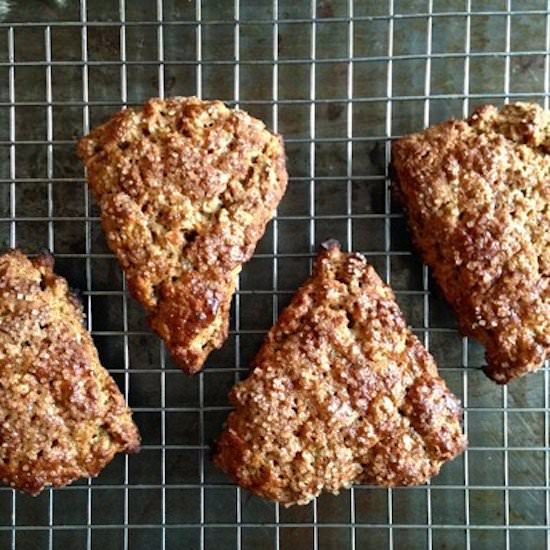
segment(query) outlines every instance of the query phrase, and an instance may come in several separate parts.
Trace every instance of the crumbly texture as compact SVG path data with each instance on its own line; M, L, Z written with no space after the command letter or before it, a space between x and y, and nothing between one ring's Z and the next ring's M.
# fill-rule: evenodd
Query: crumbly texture
M487 374L497 382L504 383L541 367L550 350L550 154L550 113L535 104L517 103L502 107L486 106L479 109L466 121L449 121L396 141L392 147L393 170L399 196L406 210L413 238L448 301L456 312L463 333L479 340L486 348Z
M95 476L109 463L116 453L137 451L139 444L139 434L118 387L100 363L90 335L84 327L82 309L69 292L66 281L53 273L53 261L48 255L31 260L19 251L11 251L0 256L0 480L5 484L35 495L48 486L60 487L82 477Z
M151 327L163 338L176 362L189 374L199 371L211 350L221 346L228 333L230 303L241 267L251 256L286 189L287 179L282 138L268 132L263 123L242 111L229 109L219 101L204 101L192 98L150 99L141 111L123 110L79 142L78 152L88 168L88 182L98 201L108 244L115 253L126 275L131 293L148 310Z
M362 256L342 252L336 243L330 242L317 258L313 275L298 292L268 334L248 378L234 387L230 396L235 408L217 445L214 462L242 486L256 494L288 505L307 503L324 489L335 493L357 481L389 486L422 484L438 472L442 463L462 452L466 443L460 424L462 412L459 402L438 375L434 360L406 325L390 288L384 284Z

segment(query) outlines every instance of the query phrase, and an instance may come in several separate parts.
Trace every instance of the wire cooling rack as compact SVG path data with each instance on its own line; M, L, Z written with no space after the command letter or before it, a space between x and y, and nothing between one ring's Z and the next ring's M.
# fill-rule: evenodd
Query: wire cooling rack
M548 1L409 0L255 1L14 0L0 3L0 237L2 246L18 246L31 253L47 247L55 253L57 270L82 292L89 327L102 357L132 406L144 440L140 455L118 458L98 477L33 498L0 488L0 549L304 549L427 548L444 549L549 548L549 390L547 369L501 388L484 378L482 349L457 333L455 319L437 294L428 271L412 251L400 210L392 204L388 174L390 139L453 116L462 117L481 103L525 99L548 106L550 25ZM338 238L346 248L362 251L393 287L408 320L437 359L443 376L463 401L470 448L424 487L390 490L360 485L337 496L323 495L308 506L285 509L242 492L212 466L208 452L228 413L227 391L245 372L265 333L307 274L316 248L327 237ZM230 337L222 350L211 355L204 373L189 379L174 368L158 339L147 329L143 313L128 296L121 273L104 243L94 200L87 194L82 166L74 156L75 140L122 106L138 104L153 96L190 95L221 99L250 111L286 137L290 180L288 192L255 255L242 273L233 308Z

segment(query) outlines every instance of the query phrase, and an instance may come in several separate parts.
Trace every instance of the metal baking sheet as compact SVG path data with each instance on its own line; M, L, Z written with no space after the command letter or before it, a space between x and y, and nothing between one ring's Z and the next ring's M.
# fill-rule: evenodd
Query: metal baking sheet
M0 549L163 549L453 549L549 548L549 372L545 369L502 388L487 380L480 370L484 355L476 343L460 337L455 320L411 246L400 209L392 201L387 169L392 138L453 116L460 118L482 103L527 100L549 105L550 3L544 0L299 0L3 0L0 5L0 243L34 253L48 247L56 256L56 269L81 291L89 325L102 359L126 395L144 439L140 455L118 458L96 479L45 492L37 499L0 488ZM434 355L447 382L463 401L470 448L425 487L391 490L360 485L337 496L324 495L306 507L282 508L243 492L212 466L208 453L228 413L227 392L234 382L244 376L264 334L308 273L316 246L329 237L339 239L345 248L362 251L393 288L410 324ZM243 270L232 310L231 335L222 350L212 354L203 373L190 379L175 369L157 337L148 329L143 312L127 294L121 273L104 240L94 199L87 193L82 165L75 156L75 140L124 105L134 105L154 96L189 95L223 99L261 118L286 138L290 179L288 192L252 259Z

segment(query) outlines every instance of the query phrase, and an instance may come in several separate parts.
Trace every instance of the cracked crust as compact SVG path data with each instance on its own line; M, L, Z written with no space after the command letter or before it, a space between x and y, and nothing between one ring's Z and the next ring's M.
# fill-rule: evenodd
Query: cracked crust
M100 205L103 225L109 246L115 253L126 275L131 293L147 309L151 327L163 338L176 362L187 373L199 372L210 351L221 346L227 336L230 304L241 267L251 256L286 189L287 179L282 139L268 132L263 123L240 110L231 110L219 101L204 101L192 98L150 99L141 111L123 110L80 141L78 151L88 170L88 181Z
M215 463L234 478L240 485L256 494L288 505L307 503L324 489L335 493L357 481L388 486L422 484L438 472L442 463L457 456L466 446L460 423L462 412L459 402L438 375L434 360L407 327L390 288L384 284L361 255L343 253L336 242L329 242L317 258L313 275L298 292L268 334L248 378L234 387L230 395L235 408L217 445Z
M90 335L84 327L82 310L75 298L70 295L66 281L53 273L53 261L50 255L31 260L15 249L0 256L0 478L4 484L35 495L48 486L60 487L82 477L95 476L109 463L116 453L138 451L139 434L118 387L100 363Z
M466 121L449 121L396 141L392 148L393 170L400 198L406 210L413 239L433 273L446 298L456 312L463 333L479 340L486 348L486 372L495 382L504 383L541 367L550 350L550 155L550 113L535 104L517 103L502 107L486 106L478 110Z

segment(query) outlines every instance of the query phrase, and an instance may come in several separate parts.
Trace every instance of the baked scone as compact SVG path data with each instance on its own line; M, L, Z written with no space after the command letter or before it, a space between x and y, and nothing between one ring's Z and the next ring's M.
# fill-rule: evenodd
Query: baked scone
M106 369L102 367L90 335L84 327L81 307L69 292L66 281L53 273L53 261L49 255L31 260L15 249L0 256L0 480L5 484L35 495L48 486L60 487L82 477L95 476L109 463L116 453L138 451L139 435L121 393Z
M238 484L256 494L287 505L307 503L324 489L335 493L357 481L389 486L422 484L438 472L443 462L453 458L464 449L466 442L462 432L460 403L438 375L434 360L406 325L392 292L361 255L342 252L336 242L330 240L317 258L313 275L299 290L267 335L248 378L234 387L230 396L235 408L217 445L214 462L236 480Z
M222 344L228 333L230 303L241 267L251 256L286 189L287 179L282 138L270 133L262 123L240 110L231 110L219 101L203 101L191 98L150 99L141 111L123 110L80 141L78 151L88 170L88 182L98 201L108 244L115 253L126 275L131 293L148 310L151 327L162 337L176 362L187 374L199 371L210 352Z
M447 299L456 312L463 333L480 341L486 348L486 372L495 382L504 383L541 367L550 350L550 113L535 104L517 103L503 106L500 110L493 106L481 107L466 121L451 120L397 141L392 146L393 170L398 192L406 211L413 239Z

